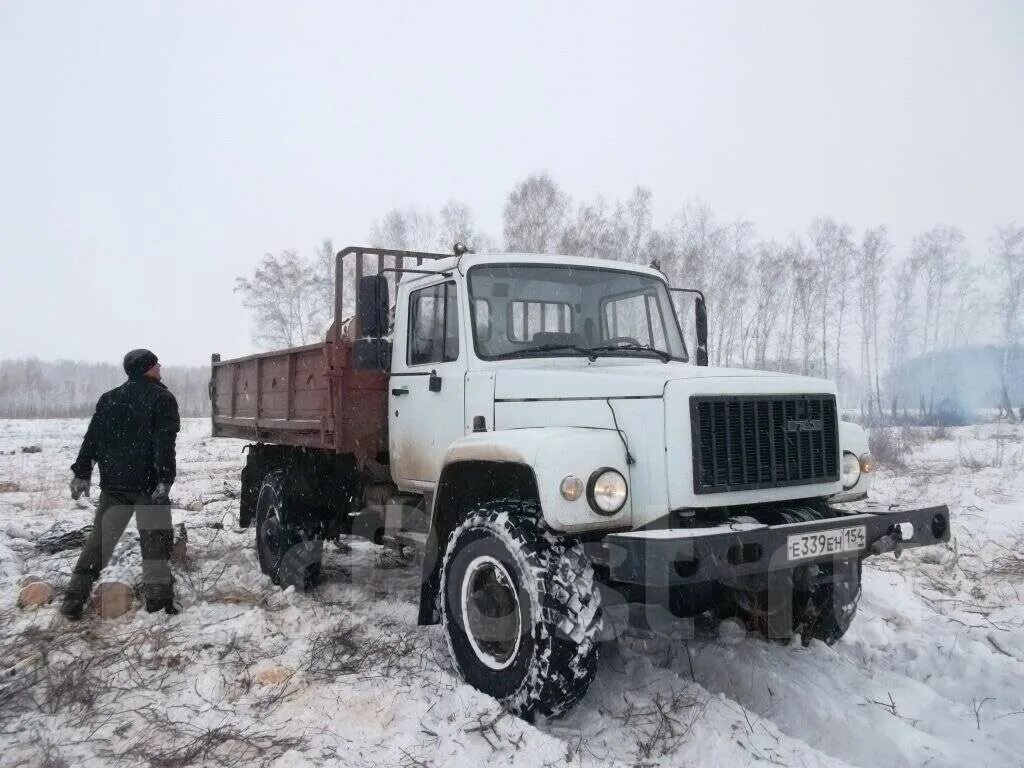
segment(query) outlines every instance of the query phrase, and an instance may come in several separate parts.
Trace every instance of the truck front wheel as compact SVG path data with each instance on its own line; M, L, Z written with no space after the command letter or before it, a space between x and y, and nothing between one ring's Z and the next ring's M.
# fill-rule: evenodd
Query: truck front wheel
M598 638L602 624L601 601L590 562L577 540L558 536L545 527L536 504L516 500L490 504L469 516L450 536L443 563L441 586L441 613L452 658L466 682L498 699L509 711L526 718L536 714L555 717L571 708L583 697L596 671L599 649Z
M283 470L273 470L266 475L260 488L256 504L256 542L258 558L262 572L268 575L274 583L283 587L294 586L298 589L305 589L314 585L319 580L322 556L322 540L309 535L300 524L301 511L288 503L285 491L285 479Z

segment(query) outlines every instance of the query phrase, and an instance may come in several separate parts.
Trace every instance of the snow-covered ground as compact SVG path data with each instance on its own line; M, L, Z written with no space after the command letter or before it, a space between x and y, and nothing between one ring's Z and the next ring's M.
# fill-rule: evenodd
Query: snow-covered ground
M501 713L495 701L458 681L437 628L415 626L418 570L384 549L356 539L327 547L324 584L307 594L279 591L258 571L251 532L235 528L242 441L210 440L206 420L188 420L179 441L179 479L172 491L176 521L187 524L189 560L176 571L183 613L175 618L136 611L109 621L90 614L78 624L62 621L55 608L17 609L18 587L29 577L65 584L78 550L45 556L34 547L35 538L59 521L78 527L92 519L89 501L71 502L66 485L85 421L0 421L0 766L156 765L387 766L572 765L1012 766L1024 765L1024 431L1001 423L956 429L940 440L924 429L908 434L916 443L905 470L881 472L875 497L947 501L952 509L954 538L948 546L867 560L859 617L838 645L780 646L726 627L698 626L688 642L630 632L605 644L597 679L580 707L560 720L530 724ZM115 567L129 581L141 575L128 535Z

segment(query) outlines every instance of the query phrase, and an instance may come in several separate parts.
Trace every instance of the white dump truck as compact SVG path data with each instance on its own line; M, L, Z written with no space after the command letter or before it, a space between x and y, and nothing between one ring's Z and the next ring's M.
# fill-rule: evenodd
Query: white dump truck
M831 644L843 635L857 611L862 560L872 555L949 540L947 507L872 506L866 499L874 468L863 429L840 419L836 388L830 381L771 372L708 367L706 307L700 291L673 287L659 269L609 260L528 254L432 254L352 247L337 254L335 320L324 343L225 361L213 355L211 387L213 435L252 440L242 478L241 525L255 524L259 563L279 585L309 586L319 577L323 543L345 532L421 552L420 624L443 623L454 662L465 679L522 716L561 714L583 696L598 667L603 604L615 601L642 606L639 615L734 616L771 637L817 638ZM347 278L356 289L355 317L342 321Z

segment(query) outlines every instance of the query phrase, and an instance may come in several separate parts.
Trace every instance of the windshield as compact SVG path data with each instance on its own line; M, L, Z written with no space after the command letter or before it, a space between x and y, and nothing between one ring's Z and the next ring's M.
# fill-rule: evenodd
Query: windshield
M686 361L687 354L665 283L652 276L604 268L533 264L494 264L471 267L468 276L475 349L481 359L546 356L640 356Z

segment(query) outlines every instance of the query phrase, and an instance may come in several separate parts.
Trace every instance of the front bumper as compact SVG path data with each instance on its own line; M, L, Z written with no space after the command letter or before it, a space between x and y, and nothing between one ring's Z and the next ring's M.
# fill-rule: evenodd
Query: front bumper
M602 557L611 581L653 587L668 587L734 579L745 576L790 569L811 564L866 557L883 552L932 545L949 540L949 511L945 505L916 508L888 505L863 504L852 510L834 510L838 516L829 519L772 526L755 523L736 523L707 528L652 529L611 534L604 538ZM819 534L852 526L865 526L865 546L857 550L830 553L790 560L786 543L793 534Z

